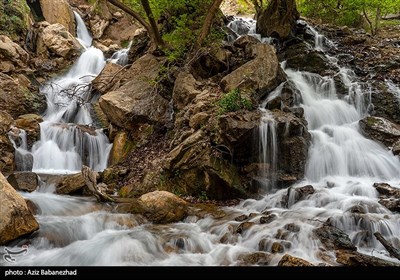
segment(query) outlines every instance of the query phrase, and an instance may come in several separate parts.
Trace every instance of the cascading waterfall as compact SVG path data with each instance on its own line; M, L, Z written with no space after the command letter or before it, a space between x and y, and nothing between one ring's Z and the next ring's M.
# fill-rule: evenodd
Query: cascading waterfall
M105 60L102 52L98 49L90 46L92 40L82 19L76 12L78 39L86 48L77 61L66 74L51 81L41 88L47 99L47 109L44 115L44 122L40 124L41 129L40 140L32 146L33 164L33 171L40 173L66 173L79 171L84 164L95 170L101 171L106 167L111 145L101 129L92 128L93 122L90 112L91 106L90 83L101 71L105 65Z
M117 51L108 59L109 62L121 65L123 66L127 64L128 62L129 57L128 57L130 49L132 45L133 41L130 41L130 42L127 47Z
M385 181L399 188L400 161L380 145L362 136L359 131L358 120L365 115L368 101L362 87L348 69L342 68L331 58L333 65L337 70L348 90L346 98L337 95L333 78L284 68L288 78L299 91L312 139L305 179L288 189L275 191L258 200L250 199L243 201L236 207L223 207L226 216L216 219L209 216L202 218L190 216L180 223L161 225L146 223L134 215L110 213L106 205L98 205L92 199L56 195L43 188L23 195L37 205L39 212L37 216L41 229L30 242L29 252L12 265L63 265L68 266L91 265L241 265L241 255L261 251L271 251L276 242L283 246L281 251L271 255L270 265L276 265L285 253L305 259L315 264L326 262L335 264L334 252L321 252L322 244L313 236L313 230L329 218L333 225L345 231L361 252L399 263L399 261L389 257L382 246L371 234L377 231L394 244L400 244L400 215L391 212L379 204L376 190L372 187L372 183ZM62 104L69 98L62 94L56 94L48 88L45 92L49 98L49 109L44 116L48 126L42 126L42 134L48 133L46 140L36 147L38 151L48 141L52 147L48 149L51 153L60 152L64 158L69 151L72 157L67 162L73 162L73 156L81 158L83 153L65 143L56 139L67 137L76 138L79 130L84 128L68 123L73 119L89 118L87 111L75 101L70 101L69 107ZM265 107L267 101L281 94L282 85L272 92L261 108L263 115L260 137L263 144L260 153L263 162L274 165L278 156L275 127L271 114ZM295 202L292 189L312 184L316 191L306 199ZM236 229L241 223L234 218L243 214L250 216L247 221L256 223L241 234L236 233ZM84 74L87 83L91 79L86 72L69 76L77 83ZM260 217L271 217L270 223L260 223ZM0 264L9 265L0 258ZM288 197L286 206L282 199ZM86 98L82 91L79 97ZM356 206L359 212L351 211ZM96 67L90 75L97 73ZM71 113L80 111L81 115ZM322 38L318 42L327 42ZM61 77L57 84L63 82ZM330 47L325 45L324 50Z
M390 80L387 80L385 81L389 91L395 96L398 102L399 106L400 106L400 87L398 86Z

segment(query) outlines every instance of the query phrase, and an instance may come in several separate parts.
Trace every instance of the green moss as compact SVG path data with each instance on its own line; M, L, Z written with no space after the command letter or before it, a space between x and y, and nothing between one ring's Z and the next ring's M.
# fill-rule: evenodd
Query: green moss
M21 0L9 0L7 1L0 1L0 34L8 36L14 41L18 41L23 39L27 31L28 23L28 16L30 11L25 1Z

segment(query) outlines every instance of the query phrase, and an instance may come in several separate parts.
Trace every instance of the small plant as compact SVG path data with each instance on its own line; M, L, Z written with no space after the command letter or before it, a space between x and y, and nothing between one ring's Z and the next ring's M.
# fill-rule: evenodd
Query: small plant
M199 200L204 201L208 201L209 199L207 195L206 191L201 191L200 195L199 196Z
M220 107L220 112L221 114L229 112L233 112L237 111L241 109L251 110L252 108L252 103L250 99L242 96L239 89L234 89L229 92L222 97L218 102L218 106Z

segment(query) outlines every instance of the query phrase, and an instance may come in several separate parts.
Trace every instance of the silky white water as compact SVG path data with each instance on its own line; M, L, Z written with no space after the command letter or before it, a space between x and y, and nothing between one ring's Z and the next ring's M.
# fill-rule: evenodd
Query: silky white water
M223 208L226 215L220 218L214 218L210 215L200 219L191 215L178 224L154 225L135 215L110 213L109 206L98 204L91 199L56 195L48 191L51 187L42 187L36 192L22 194L38 206L37 216L41 229L31 241L28 253L18 259L14 265L55 265L59 266L100 265L173 265L179 266L212 265L241 265L241 255L261 250L270 251L275 241L283 245L283 251L273 255L269 265L276 265L285 253L308 260L316 265L322 262L337 266L334 253L321 250L322 245L312 232L329 218L333 225L346 232L359 251L395 262L399 261L389 257L382 245L374 238L373 233L378 231L393 244L400 245L400 215L391 212L378 203L378 194L373 187L374 182L386 182L395 187L400 187L400 161L390 151L361 135L358 122L366 113L365 109L368 105L367 93L348 69L338 67L338 62L330 59L348 90L348 96L338 96L332 76L326 77L285 68L284 71L299 91L312 140L307 161L306 178L287 189L280 190L266 194L261 200L247 199L236 206ZM261 107L264 115L260 126L261 136L260 158L272 167L279 157L274 121L264 103ZM292 189L311 184L316 191L305 199L295 202ZM242 222L235 221L236 216L254 214L247 221L256 223L243 233L236 233L236 229ZM68 116L66 107L60 106L57 110L49 111L45 117L60 121ZM52 141L55 149L71 151L71 159L79 154L71 147L64 147ZM276 217L270 223L260 224L260 217L270 215ZM58 138L56 127L54 133L47 127L48 139ZM279 96L282 87L278 87L268 98ZM355 206L362 210L362 214L351 211ZM57 118L52 112L65 109ZM292 223L298 226L298 230L290 230ZM319 44L327 40L319 39L315 42ZM288 195L287 203L282 199ZM323 46L325 51L330 46ZM2 260L3 265L9 265Z

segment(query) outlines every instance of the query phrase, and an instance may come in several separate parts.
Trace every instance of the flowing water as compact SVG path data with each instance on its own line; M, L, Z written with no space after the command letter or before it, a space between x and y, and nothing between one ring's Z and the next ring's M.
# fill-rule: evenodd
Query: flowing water
M40 224L40 229L31 241L28 254L18 259L16 265L178 265L241 265L240 255L261 250L270 251L276 242L282 244L282 250L272 256L270 265L276 265L285 252L317 264L324 261L335 265L334 252L321 252L322 245L311 232L329 218L333 225L345 231L361 252L398 262L390 257L372 234L377 231L394 244L400 244L400 215L392 213L378 203L378 194L372 185L376 182L387 182L399 188L400 176L400 160L382 146L362 136L357 122L366 114L368 106L368 93L349 69L339 67L338 61L331 57L332 64L348 90L348 96L341 97L337 94L333 77L323 77L316 74L296 71L283 67L287 75L299 91L312 139L307 162L306 178L289 189L271 191L260 200L248 199L236 206L223 208L226 214L221 218L188 216L183 222L166 225L153 225L133 215L111 213L108 205L99 205L91 199L56 195L51 192L53 188L45 184L36 192L22 194L37 205L39 213L36 217ZM49 100L49 108L45 115L40 143L35 144L33 151L36 170L74 171L79 169L82 153L74 146L61 141L66 138L77 134L77 126L71 125L70 121L87 124L91 122L87 108L74 101L65 102L68 97L59 91L53 92L50 86L44 89ZM87 84L100 70L104 62L96 49L89 47L69 73L55 81L63 87L79 84L83 79ZM273 168L278 158L275 125L270 113L262 104L261 109L264 115L260 126L261 138L260 157ZM292 189L310 184L314 187L315 193L304 200L295 201ZM243 214L250 215L249 222L256 222L253 226L239 234L235 232L240 223L234 218ZM99 158L90 164L99 169L104 168L105 156L98 155L102 150L89 149L91 155ZM329 46L323 44L327 39L317 39L315 47L323 53ZM98 58L89 65L89 59L85 59L85 72L77 73L84 68L80 61L85 56ZM269 224L259 223L261 217L267 215L273 218ZM100 147L100 132L96 131L93 141L98 141L96 147ZM282 87L278 87L269 98L279 95ZM354 207L358 207L365 214L353 213ZM105 148L109 145L105 140L101 140ZM85 93L79 96L85 100ZM282 201L287 195L287 203Z

